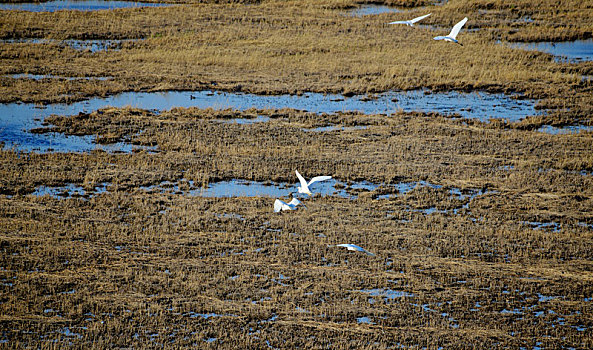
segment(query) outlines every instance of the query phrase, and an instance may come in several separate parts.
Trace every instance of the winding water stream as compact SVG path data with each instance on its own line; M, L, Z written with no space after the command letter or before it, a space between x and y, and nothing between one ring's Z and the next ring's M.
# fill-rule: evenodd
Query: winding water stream
M122 1L86 0L81 1L71 0L57 0L59 1L35 2L11 3L0 3L0 10L18 10L34 12L53 12L61 10L95 11L100 10L109 10L121 8L150 7L172 6L170 4L158 3L151 3L128 1Z
M559 42L541 42L519 43L515 43L507 44L512 47L527 50L546 52L555 56L555 60L561 62L572 62L593 61L593 39L589 39L587 40L582 40Z
M93 150L98 147L93 141L93 137L80 138L75 136L32 134L28 130L41 127L43 119L53 114L62 115L73 115L83 112L89 113L108 106L117 107L129 106L151 110L166 110L176 107L189 107L245 110L250 108L267 109L291 108L318 113L333 113L343 111L358 111L368 114L390 114L400 111L413 111L438 112L447 115L456 114L465 118L475 118L486 121L492 118L498 118L516 121L531 115L542 114L535 108L536 100L514 99L505 94L445 92L433 93L421 90L404 92L386 92L372 97L364 96L345 97L337 94L308 93L301 95L261 95L207 91L139 92L127 92L105 98L98 97L71 104L60 104L38 105L30 103L20 103L0 104L0 141L4 142L6 147L14 147L24 151L47 151L76 152Z

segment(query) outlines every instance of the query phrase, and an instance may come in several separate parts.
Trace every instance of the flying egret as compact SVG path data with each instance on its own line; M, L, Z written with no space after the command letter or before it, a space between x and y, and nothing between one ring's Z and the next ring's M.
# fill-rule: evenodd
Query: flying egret
M370 256L374 256L376 255L372 253L359 246L352 244L338 244L337 247L344 247L351 251L356 251L365 253Z
M274 205L274 212L278 212L288 210L296 210L299 204L304 206L304 204L296 198L294 198L288 203L278 199L275 200Z
M400 21L396 21L388 23L389 24L405 24L409 26L414 26L414 22L415 23L431 15L431 13L429 13L429 14L414 18L410 20Z
M464 19L459 22L454 26L448 36L440 36L434 37L434 40L443 40L456 43L462 46L463 46L461 43L456 40L456 37L463 26L467 21L468 19L466 16Z
M332 178L331 176L319 176L313 177L307 184L307 182L296 169L295 172L299 180L301 185L298 189L298 193L303 193L312 196L312 192L309 190L309 186L311 186L315 182L328 180Z

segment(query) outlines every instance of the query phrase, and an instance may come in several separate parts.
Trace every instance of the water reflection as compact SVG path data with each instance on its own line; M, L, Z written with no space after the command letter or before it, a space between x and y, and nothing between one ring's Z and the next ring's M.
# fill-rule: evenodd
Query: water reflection
M587 40L581 40L561 42L543 42L521 43L509 43L511 47L527 50L531 50L545 52L555 56L556 61L567 61L571 62L588 61L593 60L593 39L589 39Z
M96 144L94 135L77 136L58 133L50 133L40 134L27 132L27 130L18 124L3 124L4 128L0 129L0 142L4 148L16 149L20 151L51 152L59 152L63 153L74 152L89 152L95 150L102 150L111 153L129 153L138 150L143 150L156 151L156 147L136 145L123 142L119 142L111 144Z
M94 187L93 191L86 191L82 186L70 183L63 186L48 186L42 185L36 188L32 195L39 196L49 195L55 198L80 197L92 196L101 193L107 192L107 188L109 185L109 183L102 183Z
M264 122L267 122L271 119L267 116L264 116L260 115L255 118L237 118L221 120L218 120L219 122L227 124L234 124L247 125Z
M188 195L207 197L283 197L296 190L293 186L288 184L268 185L253 181L239 180L232 180L230 181L225 181L209 184L207 188L201 188L189 191Z
M129 106L149 110L166 110L176 107L189 107L244 110L252 108L267 109L293 108L318 113L331 113L349 111L359 111L366 114L389 114L401 111L414 111L437 112L448 115L455 114L467 118L475 118L486 121L492 118L504 118L514 122L530 115L542 114L535 109L535 101L529 100L513 99L503 94L447 92L433 93L427 91L418 90L405 92L388 92L377 95L370 99L364 96L346 97L334 94L307 93L300 96L292 95L261 95L204 91L150 92L127 92L105 98L95 98L71 104L60 104L38 105L30 103L20 103L0 104L0 140L4 141L8 147L16 147L21 150L31 150L48 151L48 145L44 145L45 135L31 136L26 130L42 127L41 121L52 114L61 115L74 115L80 112L90 113L100 108ZM69 151L80 151L80 149L72 149Z
M397 298L406 297L412 297L415 295L412 293L388 289L363 289L356 292L359 292L369 294L370 296L379 297L383 297L387 302L388 298L390 300Z
M579 133L585 131L589 131L589 132L593 131L593 126L585 126L581 125L575 126L570 126L556 127L548 125L545 125L536 130L540 132L556 135L563 134L574 134Z
M207 91L145 92L127 92L105 98L94 98L68 105L54 104L45 106L45 112L38 112L46 116L51 114L72 115L81 112L90 112L108 106L117 107L130 106L145 109L167 110L173 107L192 107L222 109L228 108L243 110L251 108L270 109L292 108L318 113L331 113L349 111L359 111L366 114L389 114L401 111L414 111L437 112L449 115L456 114L466 118L475 118L486 121L491 118L500 118L515 121L531 115L542 114L535 109L536 101L525 99L514 99L504 94L445 92L433 93L421 90L403 92L388 92L376 95L371 99L365 96L345 97L335 94L306 93L300 96L294 95L261 95ZM2 105L2 111L15 113L17 111L27 114L36 106L32 104L13 104Z
M74 0L64 1L59 1L37 2L9 3L0 3L0 10L19 10L33 12L53 12L61 10L95 11L100 10L109 10L121 8L150 7L155 7L170 6L170 4L156 3L149 3L129 1L118 1L90 0L78 1Z
M123 43L128 42L137 41L137 39L111 40L103 39L105 40L77 40L69 39L62 42L74 49L81 51L85 51L87 50L92 52L105 51L113 50L116 51L120 49Z
M319 127L313 128L307 128L303 129L303 131L308 132L321 132L340 131L348 131L359 130L363 130L368 128L368 126L359 126L347 127L335 125L330 125L328 126Z
M6 76L15 79L30 79L35 80L50 79L54 79L71 80L69 81L78 80L94 80L103 81L111 79L111 77L68 77L52 75L50 74L46 75L42 75L25 73L15 74Z
M155 185L139 187L142 191L206 197L257 197L288 198L292 194L296 196L307 197L297 194L298 182L262 182L238 179L212 182L203 187L192 180L182 179L174 182L168 180ZM335 179L331 179L321 182L317 182L310 187L314 195L329 196L335 196L344 198L357 199L360 192L371 192L377 190L390 193L376 196L375 199L388 199L407 194L413 190L423 188L441 189L443 186L422 181L404 182L392 184L377 184L366 181L344 183ZM38 196L47 195L62 198L77 194L84 196L105 192L109 184L103 183L96 186L94 191L85 191L82 186L74 184L68 184L60 186L39 186L33 194ZM450 198L466 201L465 209L472 200L488 192L478 189L469 189L449 188ZM430 208L428 209L410 209L410 211L429 211L437 209ZM457 215L457 210L452 211Z
M0 39L0 43L11 44L46 44L55 43L64 46L68 46L79 51L89 51L93 53L101 51L119 51L124 43L137 41L142 39L106 39L84 40L74 40L76 39L61 40L37 38L21 38L19 39Z
M368 5L363 5L348 12L349 15L352 16L359 17L371 15L376 15L386 13L392 13L401 12L401 10L397 8L389 6L381 5L370 4Z

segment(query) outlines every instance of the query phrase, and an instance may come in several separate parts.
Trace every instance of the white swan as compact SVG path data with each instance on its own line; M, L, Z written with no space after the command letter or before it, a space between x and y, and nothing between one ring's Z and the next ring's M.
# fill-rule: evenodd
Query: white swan
M429 13L429 14L417 17L410 20L398 21L396 21L388 23L389 24L405 24L409 26L414 26L414 22L415 23L431 15L431 13Z
M332 178L331 176L319 176L313 177L307 184L307 182L296 169L295 172L299 180L301 185L298 189L298 193L303 193L312 196L312 193L309 188L312 184L319 181L323 181L328 180Z
M448 36L440 36L434 37L434 40L443 40L456 43L462 46L463 46L460 42L456 40L456 37L463 26L467 21L468 19L466 16L464 19L459 22L454 26Z
M376 255L372 253L359 246L352 244L339 244L334 246L339 247L344 247L351 251L356 251L365 253L370 256L374 256Z
M278 199L275 200L274 205L274 212L278 212L288 210L296 210L298 205L300 204L304 206L301 201L300 201L296 198L294 198L288 203Z

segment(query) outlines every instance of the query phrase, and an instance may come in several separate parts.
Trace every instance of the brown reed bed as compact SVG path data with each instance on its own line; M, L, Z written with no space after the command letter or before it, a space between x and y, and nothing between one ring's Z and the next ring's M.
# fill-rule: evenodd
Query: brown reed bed
M566 1L561 4L551 0L539 0L535 2L521 1L511 3L500 1L474 1L470 2L454 1L448 1L443 8L447 8L446 12L471 13L480 27L488 28L501 39L508 41L561 41L592 38L593 24L586 20L582 15L591 12L591 5L576 0Z
M112 154L97 150L90 154L62 153L36 154L5 153L0 186L4 194L29 194L39 185L57 186L68 183L76 183L91 188L104 181L122 189L154 185L164 181L176 181L182 177L200 184L235 178L260 181L293 182L295 168L306 169L312 174L328 173L344 181L369 181L377 184L424 180L457 188L510 189L514 191L547 192L562 194L588 194L591 189L591 178L579 174L593 170L591 133L552 135L527 130L509 129L508 125L442 117L435 114L399 113L389 116L346 113L320 115L292 110L253 110L248 111L177 108L159 113L131 108L106 108L89 114L81 113L73 117L54 116L47 119L47 127L33 132L56 132L74 135L95 135L98 142L107 143L124 142L157 147L157 154L141 150L131 154ZM307 129L329 125L364 126L364 129L348 129L338 132L312 132ZM242 124L222 123L233 118L254 118L259 115L269 116L269 121L264 123Z
M578 226L564 226L561 232L553 233L523 228L502 219L502 212L494 208L480 221L472 222L469 216L411 213L398 202L320 198L307 201L308 209L280 216L271 212L271 200L255 198L212 199L179 195L146 194L141 191L114 191L85 200L27 196L2 197L2 245L7 254L2 255L2 332L9 343L26 347L50 345L80 347L230 347L234 346L317 347L328 345L340 347L385 348L396 343L408 346L487 347L535 346L538 341L547 346L590 346L590 303L583 300L590 295L591 231ZM378 254L376 258L358 255L326 246L344 241L355 242ZM219 217L219 213L236 213L239 217ZM488 198L478 200L475 206L486 205Z
M418 113L368 116L355 113L319 115L291 110L222 111L178 108L158 114L131 108L111 108L67 118L56 116L48 120L56 132L97 135L105 142L124 140L158 145L158 153L109 154L99 151L86 154L40 154L2 150L2 193L0 197L0 243L2 247L1 338L18 347L189 347L336 347L385 348L398 344L413 347L590 347L591 320L592 184L592 177L572 170L590 169L590 134L550 135ZM179 193L141 190L141 186L187 178L203 184L221 179L239 178L295 182L293 169L299 168L308 176L326 173L346 182L361 179L377 182L427 180L444 188L419 187L387 199L376 199L382 190L359 191L357 199L318 196L306 201L308 209L279 214L272 213L272 198L206 198ZM27 194L40 184L76 183L91 189L97 182L108 182L107 192L87 197L60 198ZM335 123L368 127L325 132L307 132L302 129ZM346 242L358 244L375 253L375 258L328 246ZM449 187L486 190L472 198L451 198ZM231 118L251 118L267 114L269 122L249 124L221 123ZM529 222L556 223L557 229L531 227ZM428 215L421 210L434 207L440 211Z

